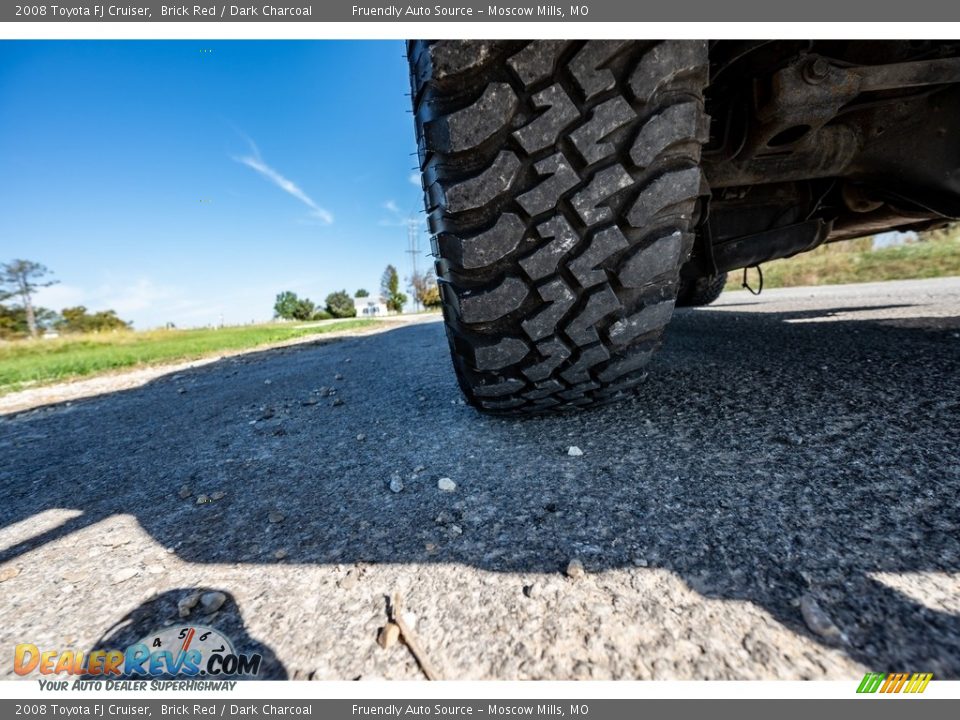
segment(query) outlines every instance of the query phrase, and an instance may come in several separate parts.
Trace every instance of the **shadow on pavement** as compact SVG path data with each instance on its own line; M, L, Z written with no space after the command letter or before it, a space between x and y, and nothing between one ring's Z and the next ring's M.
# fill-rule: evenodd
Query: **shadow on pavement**
M0 563L120 512L130 514L161 544L192 563L270 563L277 547L289 549L285 563L457 563L487 570L556 573L575 555L592 571L635 565L669 568L705 597L746 600L761 606L794 632L810 635L795 604L805 593L816 597L847 635L846 652L875 670L932 671L939 677L960 677L960 616L923 603L877 579L876 573L956 573L960 568L960 421L960 346L951 332L870 321L788 322L828 314L679 311L638 395L621 404L582 413L517 420L484 417L461 403L440 324L413 326L321 347L303 345L228 359L138 389L21 414L0 422L2 527L52 508L75 508L84 514L58 528L1 552ZM438 492L440 476L456 480L456 493ZM227 493L221 500L197 505L198 494ZM397 494L387 488L395 473L406 486ZM570 444L582 448L584 457L567 457Z
M253 639L248 635L243 617L234 597L229 593L211 588L180 588L166 591L139 606L107 629L90 651L107 650L123 650L143 641L152 652L170 651L177 657L185 635L193 628L197 631L190 637L192 649L202 652L201 670L205 674L192 677L198 680L231 680L242 679L279 680L288 679L286 670L271 648ZM220 655L230 654L231 648L236 655L261 656L257 674L239 677L230 675L208 675L205 666L214 651L219 651ZM216 612L204 615L199 602L192 610L190 617L174 622L170 619L178 616L178 601L192 594L200 594L222 592L226 599ZM222 661L215 665L214 671L221 672ZM206 630L210 628L216 628L207 638ZM131 675L130 678L145 679L143 675ZM229 645L220 639L225 637Z

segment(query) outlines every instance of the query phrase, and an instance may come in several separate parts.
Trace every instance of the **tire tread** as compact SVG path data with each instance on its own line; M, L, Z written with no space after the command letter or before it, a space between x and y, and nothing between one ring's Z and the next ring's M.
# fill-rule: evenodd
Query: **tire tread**
M679 271L692 249L700 198L706 191L699 163L707 126L702 97L707 80L707 44L700 41L596 41L410 42L408 50L420 162L448 338L458 379L469 402L486 411L516 414L578 407L615 400L639 383L669 321L680 282Z

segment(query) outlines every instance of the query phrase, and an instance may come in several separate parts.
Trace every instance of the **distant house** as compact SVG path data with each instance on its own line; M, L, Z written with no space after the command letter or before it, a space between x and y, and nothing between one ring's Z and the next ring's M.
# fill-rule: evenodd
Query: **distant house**
M383 316L387 315L387 307L381 298L367 297L353 298L357 317L368 317Z
M919 238L916 232L912 231L901 232L899 231L891 231L880 233L873 236L872 250L876 250L891 247L896 247L905 244L917 242Z

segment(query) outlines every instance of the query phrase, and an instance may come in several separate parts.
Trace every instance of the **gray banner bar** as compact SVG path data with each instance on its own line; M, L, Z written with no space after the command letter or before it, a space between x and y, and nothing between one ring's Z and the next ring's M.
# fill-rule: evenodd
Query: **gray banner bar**
M639 700L392 700L380 701L358 700L256 700L215 697L168 700L149 699L23 700L0 700L0 717L62 718L83 717L114 718L148 717L182 720L209 720L213 718L321 718L331 720L407 719L429 717L433 720L462 720L478 718L528 718L542 720L610 720L666 717L678 713L691 716L767 720L808 720L812 717L843 717L847 720L902 720L903 716L915 720L931 720L959 716L960 701L896 697L872 697L837 700L676 700L657 699ZM282 685L271 686L282 692Z
M144 0L113 4L100 0L66 0L62 3L30 2L0 4L0 22L58 21L63 22L232 22L258 21L314 22L429 22L433 21L560 22L628 21L783 22L809 21L832 22L886 21L898 23L916 21L939 22L960 21L960 4L952 0L811 0L800 2L772 2L768 0L688 0L684 3L619 0L565 0L543 3L508 0L493 2L470 0L445 0L441 3L413 4L334 0L278 0L270 3L228 4L212 1L182 4Z

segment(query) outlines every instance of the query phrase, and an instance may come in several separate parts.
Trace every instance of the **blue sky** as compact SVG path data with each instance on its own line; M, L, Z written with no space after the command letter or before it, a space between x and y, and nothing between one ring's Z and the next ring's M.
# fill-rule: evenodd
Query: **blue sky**
M50 266L60 284L40 292L38 303L53 309L82 304L93 310L111 308L143 330L170 321L182 326L244 322L270 319L275 293L287 289L321 302L330 291L363 287L375 293L384 267L392 262L404 277L409 275L406 222L411 212L422 222L422 195L413 172L415 145L401 41L258 41L32 42L0 41L0 262L23 256ZM424 254L430 251L426 234L419 241Z

